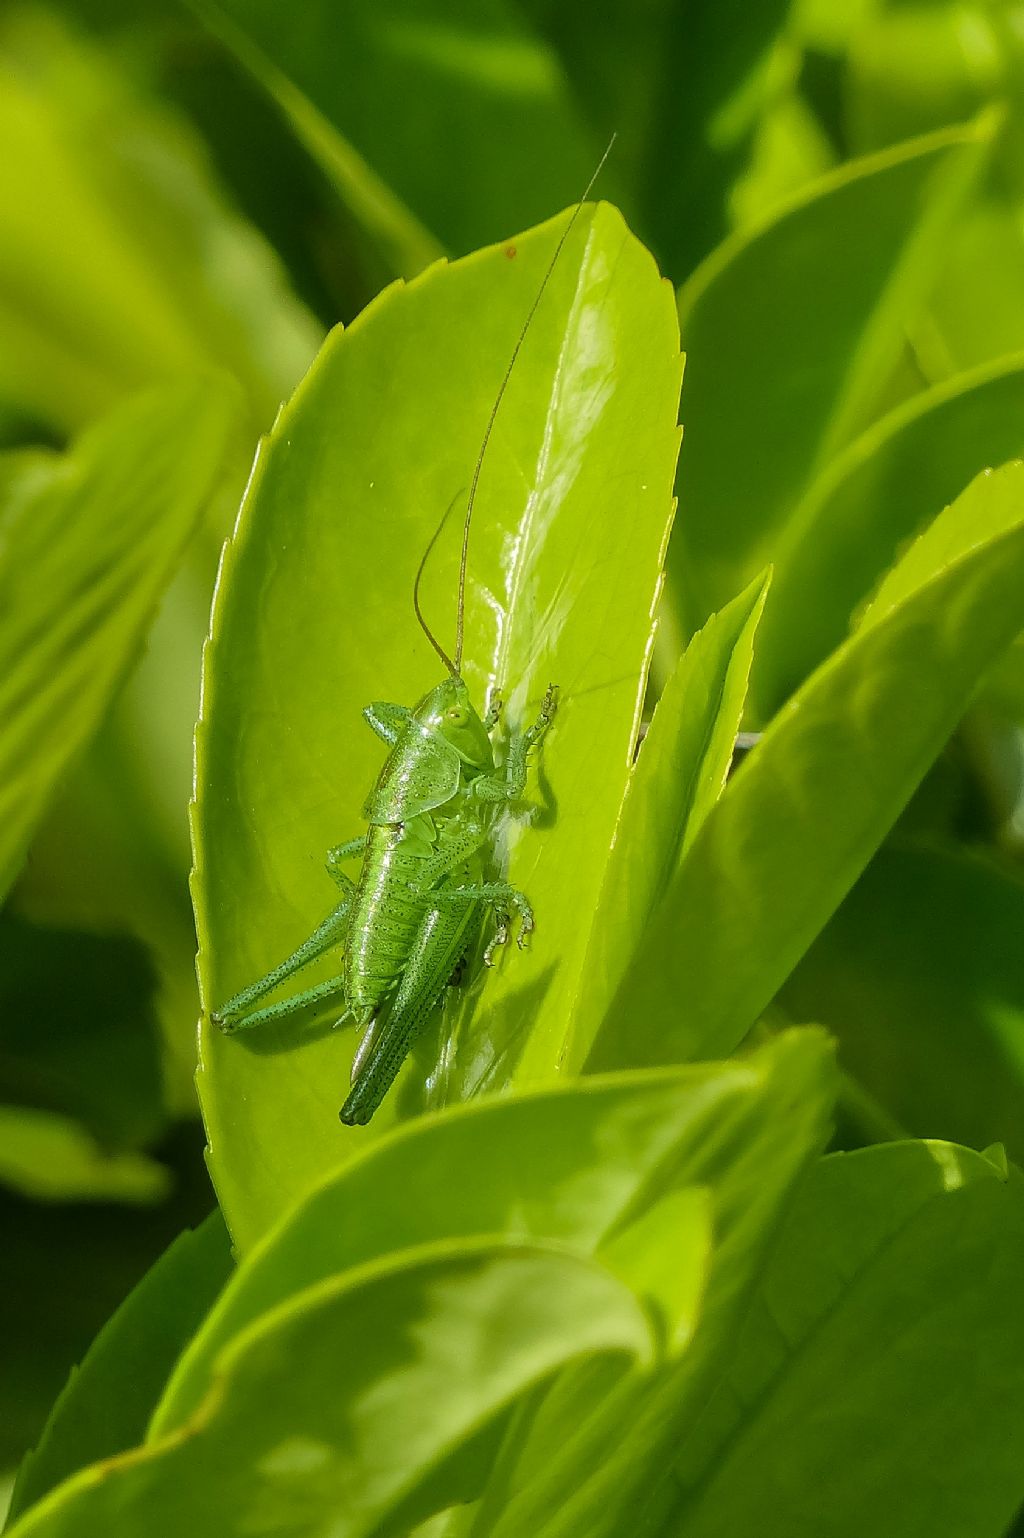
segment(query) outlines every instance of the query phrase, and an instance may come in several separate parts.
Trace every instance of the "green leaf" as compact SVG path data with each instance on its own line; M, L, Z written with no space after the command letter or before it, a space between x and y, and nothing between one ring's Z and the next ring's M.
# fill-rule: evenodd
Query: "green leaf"
M411 277L444 248L460 254L514 226L532 224L584 187L598 157L552 51L526 25L515 7L498 0L416 0L383 9L372 0L352 0L341 10L327 0L306 0L301 28L272 0L192 0L195 10L241 58L285 110L296 131L397 272ZM422 125L431 124L428 143Z
M595 28L592 9L580 0L520 0L519 7L553 44L575 97L585 106L593 123L617 130L610 172L618 181L627 214L634 214L668 273L687 274L729 230L737 179L743 176L758 143L762 113L779 90L778 45L788 21L786 0L764 0L756 6L733 0L688 0L683 21L677 0L648 0L641 14L629 0L615 0L602 8L602 25Z
M1024 448L1024 359L1018 354L924 392L877 423L827 466L803 497L774 548L775 577L760 636L750 686L757 714L763 721L845 635L851 615L895 555L902 541L913 535L981 469L1019 455Z
M80 1126L60 1114L26 1107L0 1106L0 1183L27 1196L45 1201L120 1201L145 1204L159 1200L168 1190L167 1172L160 1165L138 1153L105 1153Z
M396 1251L439 1240L491 1235L556 1242L579 1253L593 1254L615 1229L629 1230L630 1220L663 1193L665 1163L673 1166L672 1189L700 1183L706 1149L715 1143L722 1125L746 1113L753 1091L747 1066L728 1064L583 1082L459 1107L437 1118L419 1118L374 1145L318 1187L253 1248L179 1366L154 1419L153 1435L162 1435L186 1421L207 1390L217 1353L247 1325L303 1288ZM443 1171L457 1172L458 1199L453 1201L451 1182L438 1176ZM685 1272L678 1246L673 1246L674 1263Z
M214 1300L232 1268L225 1226L216 1212L197 1231L185 1231L164 1253L104 1327L57 1400L40 1440L19 1469L8 1518L12 1522L64 1480L88 1464L120 1453L142 1442L151 1410L175 1361Z
M712 1113L705 1138L685 1141L661 1167L663 1185L699 1184L707 1189L711 1205L713 1244L697 1331L682 1353L642 1380L635 1374L597 1392L583 1369L555 1387L514 1454L512 1469L496 1469L493 1508L483 1501L477 1521L467 1525L474 1538L521 1538L595 1538L658 1528L653 1514L671 1502L676 1489L673 1468L682 1437L699 1417L732 1346L791 1192L824 1144L837 1083L830 1048L822 1032L790 1031L733 1066L749 1075L746 1093ZM670 1258L673 1240L665 1235L664 1248Z
M661 1529L668 1538L718 1538L752 1531L770 1538L861 1538L864 1533L924 1538L1001 1538L1024 1493L1024 1381L1019 1371L1024 1335L1019 1303L1024 1279L1024 1183L1016 1170L1007 1175L982 1155L944 1143L880 1146L824 1160L798 1195L729 1369L675 1470L682 1488L673 1514Z
M313 1287L236 1338L221 1357L216 1386L183 1433L80 1473L14 1526L10 1538L78 1538L129 1529L169 1538L188 1532L199 1538L237 1538L268 1522L278 1534L343 1537L377 1531L415 1501L418 1489L437 1477L473 1436L566 1362L598 1352L650 1361L654 1349L648 1322L629 1290L596 1265L556 1251L487 1243L438 1246Z
M936 1129L974 1147L999 1139L1017 1160L1024 1156L1024 957L1019 941L1024 929L1024 886L1016 875L975 854L955 849L900 845L882 848L784 986L779 1001L791 1019L817 1019L838 1035L843 1066L908 1131L920 1135Z
M571 1072L582 1063L628 965L633 952L675 868L724 789L743 712L754 641L771 579L759 578L697 633L676 665L659 700L628 783L587 954L567 1065Z
M226 208L212 182L203 150L181 118L144 100L96 49L74 36L52 12L11 6L0 24L0 63L5 77L0 116L0 324L5 344L0 357L0 397L61 432L74 431L152 381L215 366L230 369L244 386L255 420L262 427L306 365L318 338L313 324L284 288L275 258L256 233ZM54 224L53 209L60 208L62 239Z
M498 860L533 902L538 926L529 953L504 955L460 1017L443 1025L448 1044L439 1069L434 1031L424 1038L421 1057L365 1133L337 1126L353 1047L352 1034L270 1027L230 1039L206 1032L200 1083L214 1176L235 1242L244 1250L301 1193L403 1113L431 1104L509 1082L551 1078L563 1049L566 1010L578 987L593 913L631 761L672 492L680 363L671 293L615 211L602 204L581 214L565 246L514 372L482 473L470 551L465 674L476 701L499 685L511 729L532 722L549 680L560 684L560 707L540 762L540 820L510 822ZM328 849L362 830L362 805L385 756L359 714L375 698L413 704L438 678L438 663L416 627L410 603L415 570L444 510L469 482L502 376L565 219L386 292L344 335L336 331L262 450L233 542L225 554L206 665L203 721L198 735L195 891L204 1005L209 1009L273 965L318 925L335 900L321 863ZM458 529L449 529L431 556L421 595L426 615L448 645L454 632ZM304 974L311 983L338 971L333 957Z
M161 387L136 398L88 431L65 457L15 453L0 462L0 892L7 889L58 780L93 733L134 654L160 594L219 474L235 409L233 396L205 381Z
M589 1062L594 1069L715 1056L731 1050L753 1024L867 863L963 712L980 677L1024 623L1024 467L1016 463L978 477L891 571L860 629L811 677L770 727L705 823L646 931Z
M159 1039L154 1020L154 973L143 948L130 939L37 928L6 912L0 914L0 1099L62 1113L83 1123L108 1149L142 1145L159 1133L165 1121Z
M684 23L677 6L663 6L664 28L656 40L654 66L658 85L643 113L653 117L651 138L643 171L647 219L655 249L663 253L668 270L680 277L692 271L709 249L728 233L734 187L748 166L761 114L772 96L777 46L784 32L789 8L785 0L764 0L756 6L737 0L699 0L687 5ZM630 11L626 30L644 32Z
M687 513L673 539L671 575L690 627L699 624L774 558L775 543L811 477L873 417L882 387L904 343L906 317L921 305L943 250L947 232L988 151L994 124L987 118L968 128L947 130L837 170L751 233L738 234L713 253L679 293L681 325L689 362L685 417L687 438L680 474Z

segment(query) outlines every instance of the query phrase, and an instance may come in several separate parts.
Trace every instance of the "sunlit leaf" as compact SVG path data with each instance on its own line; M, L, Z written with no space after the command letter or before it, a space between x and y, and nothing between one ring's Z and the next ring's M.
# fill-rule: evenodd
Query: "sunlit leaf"
M396 1115L509 1082L550 1078L563 1052L566 1006L578 989L587 936L630 764L671 501L680 364L671 292L615 212L602 204L581 214L558 263L512 377L481 479L471 546L465 675L481 708L488 687L500 687L510 730L532 722L549 681L560 685L559 710L528 792L543 811L508 824L500 859L532 901L538 921L530 952L505 954L459 1018L445 1021L443 1059L433 1030L423 1040L423 1055L364 1134L337 1125L353 1050L352 1033L277 1027L226 1038L207 1032L200 1080L215 1179L236 1241L244 1247L308 1185L345 1160ZM198 756L195 895L201 944L200 972L207 1009L267 970L311 932L337 900L322 863L328 849L363 830L362 805L383 761L383 749L359 717L363 705L381 697L412 705L437 680L440 666L415 624L410 601L415 570L443 511L469 482L500 381L565 219L386 293L345 334L335 333L261 451L237 531L224 560L208 658ZM450 647L454 630L458 532L452 527L432 555L422 596L426 615ZM339 971L335 955L304 974L312 983Z
M483 1244L437 1246L411 1254L398 1265L375 1268L311 1288L234 1340L219 1361L217 1385L184 1432L82 1472L14 1525L11 1538L83 1538L132 1526L157 1538L179 1538L185 1530L199 1538L238 1538L270 1520L278 1532L315 1538L329 1531L338 1538L372 1532L404 1508L468 1438L572 1358L598 1351L650 1361L654 1347L648 1321L629 1290L596 1265L550 1249Z
M692 639L665 686L631 775L604 881L576 1008L568 1065L574 1069L585 1059L595 1034L628 966L633 952L675 868L724 789L743 712L754 641L767 593L767 581L759 579L714 617Z
M777 717L706 821L643 937L590 1060L594 1069L722 1055L733 1048L749 1029L867 863L957 722L981 676L1024 624L1024 465L1015 463L978 477L892 569L855 634L809 680Z

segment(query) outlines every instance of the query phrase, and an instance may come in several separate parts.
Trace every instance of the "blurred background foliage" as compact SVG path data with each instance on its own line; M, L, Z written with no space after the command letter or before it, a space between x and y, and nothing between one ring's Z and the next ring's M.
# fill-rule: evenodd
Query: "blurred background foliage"
M550 0L69 0L62 4L7 4L0 15L0 790L8 895L0 925L0 1297L0 1468L13 1466L89 1338L171 1236L209 1209L193 1085L196 1000L186 812L200 661L217 561L255 449L332 324L352 318L386 283L542 220L577 196L613 129L619 137L600 186L678 286L688 360L678 514L655 685L691 632L773 559L777 578L754 673L752 727L767 719L837 641L895 551L982 467L1024 452L1024 6L1005 0L886 4L879 0L649 0L600 8ZM1008 652L884 848L780 993L778 1015L830 1025L861 1091L843 1135L855 1144L873 1127L1024 1148L1024 887L1024 646ZM875 177L843 168L922 134L934 138ZM91 562L109 584L104 614L73 576ZM50 636L42 676L19 677L26 646Z

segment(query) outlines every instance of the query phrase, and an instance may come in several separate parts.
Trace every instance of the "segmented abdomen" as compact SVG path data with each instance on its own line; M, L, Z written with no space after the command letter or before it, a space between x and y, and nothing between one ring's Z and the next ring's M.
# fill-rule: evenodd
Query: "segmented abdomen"
M410 890L421 861L402 848L402 829L389 824L370 827L362 870L357 886L345 955L345 979L346 1001L357 1021L367 1022L376 1012L402 972L426 906L423 899Z

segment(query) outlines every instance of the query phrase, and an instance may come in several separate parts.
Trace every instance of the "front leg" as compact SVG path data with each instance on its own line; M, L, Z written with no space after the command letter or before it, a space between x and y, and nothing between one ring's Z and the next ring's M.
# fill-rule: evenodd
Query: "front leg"
M363 709L364 718L373 731L389 746L394 747L409 718L412 713L408 707L388 702L374 702Z
M520 799L525 788L529 753L542 739L553 719L557 705L557 685L551 684L547 689L537 721L523 733L510 739L507 759L502 773L491 776L483 776L473 782L473 795L486 801L506 801Z
M326 859L326 868L330 877L346 894L353 895L356 886L350 877L340 867L344 861L363 856L366 844L366 835L365 834L334 847L328 853Z

